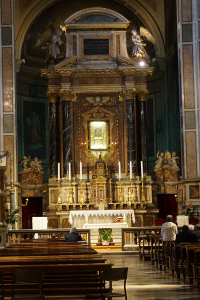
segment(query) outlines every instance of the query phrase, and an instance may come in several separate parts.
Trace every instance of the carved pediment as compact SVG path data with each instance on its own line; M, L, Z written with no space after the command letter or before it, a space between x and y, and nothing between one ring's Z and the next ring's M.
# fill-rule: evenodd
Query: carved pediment
M106 119L104 118L109 119L110 119L114 117L116 115L113 112L109 111L102 107L98 107L100 106L96 107L86 112L81 115L84 119L103 119L101 118Z
M139 65L138 61L130 60L132 59L119 55L118 55L117 59L118 65L126 67L130 67L141 68Z
M54 68L56 70L60 70L60 71L68 69L71 70L69 69L73 69L73 65L76 65L77 60L77 56L74 56L74 57L64 60L56 65Z

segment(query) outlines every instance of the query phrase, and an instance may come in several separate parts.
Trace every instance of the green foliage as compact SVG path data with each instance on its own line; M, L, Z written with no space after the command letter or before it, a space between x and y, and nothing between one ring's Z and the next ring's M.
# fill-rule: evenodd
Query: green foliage
M187 208L185 213L188 217L189 215L189 218L193 217L197 212L196 206L194 206L193 209L189 208Z
M100 239L101 238L104 240L110 240L110 239L112 235L113 234L109 231L111 230L106 230L106 229L103 231L102 232L100 235Z
M17 212L18 214L19 210L19 208L18 210L16 210L11 213L6 213L6 222L7 224L11 224L14 225L18 220Z

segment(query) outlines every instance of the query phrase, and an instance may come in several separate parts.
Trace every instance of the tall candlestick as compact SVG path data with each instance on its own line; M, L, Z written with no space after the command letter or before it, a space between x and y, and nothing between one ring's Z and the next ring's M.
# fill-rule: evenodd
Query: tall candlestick
M82 180L82 162L80 162L80 180Z
M60 180L60 163L58 163L58 180Z
M132 179L132 161L130 161L130 179Z
M71 163L69 163L69 180L71 180Z
M121 162L119 161L118 165L119 163L119 179L121 179Z
M143 161L141 161L141 178L143 178Z

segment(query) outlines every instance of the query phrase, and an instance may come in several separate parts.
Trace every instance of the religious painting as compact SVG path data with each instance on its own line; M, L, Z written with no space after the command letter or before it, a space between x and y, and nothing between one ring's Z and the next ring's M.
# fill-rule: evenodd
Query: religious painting
M104 121L92 121L90 122L89 123L89 147L91 150L108 149L108 122Z
M199 185L194 185L192 186L191 184L190 189L190 199L199 199Z
M22 133L22 137L23 148L22 146L23 151L22 155L31 156L31 158L36 157L45 160L48 158L47 136L48 138L47 129L47 116L48 114L47 109L47 105L46 100L42 99L41 100L37 99L32 99L23 97L23 110Z

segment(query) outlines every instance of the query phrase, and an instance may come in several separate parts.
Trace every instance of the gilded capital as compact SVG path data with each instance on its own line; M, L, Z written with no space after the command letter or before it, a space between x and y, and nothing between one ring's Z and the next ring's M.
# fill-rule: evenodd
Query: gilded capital
M137 96L140 102L141 101L146 101L147 99L147 95L148 97L149 91L147 90L141 90L137 92Z
M122 91L120 91L119 94L119 101L124 101L125 99L125 94L124 90Z
M126 96L126 99L134 99L136 94L135 92L135 88L126 88L128 89L124 89L124 92Z
M56 92L47 91L46 96L48 100L49 103L56 103L58 99L59 94Z
M62 89L60 92L60 100L62 101L66 101L66 100L75 102L77 101L77 97L76 92L73 91L68 89L64 90L66 89Z

